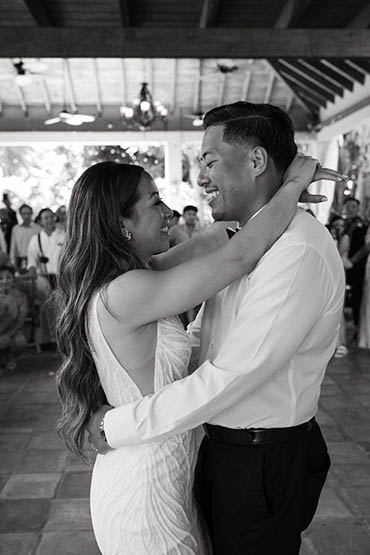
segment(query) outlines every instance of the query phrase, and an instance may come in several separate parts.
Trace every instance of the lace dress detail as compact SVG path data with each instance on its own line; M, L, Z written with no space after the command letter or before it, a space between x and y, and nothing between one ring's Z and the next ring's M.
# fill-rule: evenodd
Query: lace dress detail
M98 545L103 555L209 555L210 551L205 536L202 532L192 492L194 471L198 449L196 432L189 431L158 442L125 447L110 452L103 456L98 454L93 471L90 497L93 528ZM91 301L88 317L89 338L92 352L102 385L110 405L117 406L142 398L141 391L118 361L104 337L97 317L97 293ZM154 391L158 390L168 384L187 375L187 368L191 349L188 337L176 316L158 320L155 362Z

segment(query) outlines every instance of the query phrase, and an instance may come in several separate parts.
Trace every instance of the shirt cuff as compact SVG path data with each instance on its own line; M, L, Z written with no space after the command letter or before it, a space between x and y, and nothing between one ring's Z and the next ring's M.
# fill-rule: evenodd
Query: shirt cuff
M134 417L133 402L113 409L106 412L104 419L104 429L107 441L110 447L115 449L129 444L139 443L138 431Z

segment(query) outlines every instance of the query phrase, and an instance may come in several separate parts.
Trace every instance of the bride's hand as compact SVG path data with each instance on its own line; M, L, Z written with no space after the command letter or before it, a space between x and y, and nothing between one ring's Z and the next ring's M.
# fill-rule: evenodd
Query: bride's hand
M284 177L283 184L292 184L296 187L298 192L300 193L299 202L312 203L319 203L327 200L326 195L312 194L307 190L307 188L311 182L321 180L328 180L336 182L341 182L346 181L347 177L334 170L326 168L322 168L318 160L308 156L298 153L293 160L285 172Z

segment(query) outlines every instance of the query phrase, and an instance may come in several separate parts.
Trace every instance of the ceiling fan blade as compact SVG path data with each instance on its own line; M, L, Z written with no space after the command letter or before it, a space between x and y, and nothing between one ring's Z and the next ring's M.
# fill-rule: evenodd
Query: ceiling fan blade
M94 122L95 120L95 116L91 115L77 113L72 116L75 117L79 119L84 123Z
M44 124L46 125L50 125L58 123L62 121L63 120L59 117L54 117L56 118L51 118L45 121Z
M75 118L72 117L64 120L63 121L63 122L69 125L75 126L79 126L82 125L83 122L79 119L78 120Z

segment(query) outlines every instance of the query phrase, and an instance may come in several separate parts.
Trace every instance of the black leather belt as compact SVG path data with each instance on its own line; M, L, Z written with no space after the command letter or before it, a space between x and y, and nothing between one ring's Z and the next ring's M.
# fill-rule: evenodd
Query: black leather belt
M284 428L259 428L237 429L227 428L222 426L207 424L203 426L208 439L218 442L238 445L271 444L297 439L312 430L316 420L313 417L311 420L302 424L296 426Z

